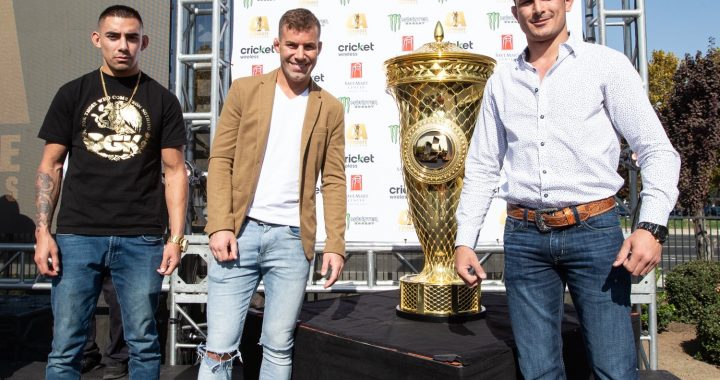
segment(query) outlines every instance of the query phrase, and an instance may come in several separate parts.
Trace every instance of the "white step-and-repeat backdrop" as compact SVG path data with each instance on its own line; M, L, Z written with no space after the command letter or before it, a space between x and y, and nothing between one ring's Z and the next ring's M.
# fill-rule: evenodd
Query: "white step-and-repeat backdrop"
M323 45L313 77L319 85L337 97L345 105L347 194L348 206L346 240L366 242L418 242L417 236L408 215L408 208L401 170L399 147L399 115L394 99L386 92L384 61L392 57L408 53L433 40L434 27L439 20L445 30L445 39L471 52L490 56L502 64L514 59L526 46L525 38L511 12L511 0L234 0L232 78L266 73L279 66L279 56L273 51L272 42L277 35L279 18L288 9L302 7L311 10L321 22L321 39ZM505 216L504 201L494 200L478 244L501 244ZM571 32L582 34L582 20L579 3L567 17ZM321 199L318 188L318 241L324 240Z

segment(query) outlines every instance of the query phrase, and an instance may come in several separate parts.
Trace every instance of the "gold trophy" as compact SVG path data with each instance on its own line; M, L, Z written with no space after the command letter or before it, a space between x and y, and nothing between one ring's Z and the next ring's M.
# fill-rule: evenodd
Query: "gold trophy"
M435 42L429 43L409 54L385 60L388 90L395 99L400 112L400 140L403 175L411 217L423 250L425 262L422 271L417 274L403 276L400 280L400 304L397 308L398 315L413 319L436 321L451 321L468 319L481 316L484 309L480 303L480 287L467 288L454 270L454 248L457 226L455 217L463 182L464 166L469 144L480 109L484 87L495 66L495 59L470 53L449 42L442 42L445 34L439 21L435 28Z

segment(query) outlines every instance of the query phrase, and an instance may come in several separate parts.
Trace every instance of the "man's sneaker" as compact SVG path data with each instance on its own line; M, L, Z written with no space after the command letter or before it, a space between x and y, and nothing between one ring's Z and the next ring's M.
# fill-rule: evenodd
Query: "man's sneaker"
M127 376L128 372L128 364L121 362L112 362L105 365L103 376L103 380L107 380L123 378L123 377Z
M86 373L101 367L101 355L88 355L81 360L81 373Z

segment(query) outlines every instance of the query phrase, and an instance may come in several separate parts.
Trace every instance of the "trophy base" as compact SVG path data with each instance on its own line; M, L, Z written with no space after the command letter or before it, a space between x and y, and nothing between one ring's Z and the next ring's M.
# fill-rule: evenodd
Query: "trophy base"
M460 322L483 317L484 309L480 304L480 286L469 288L462 282L447 284L434 284L416 281L416 275L408 275L400 279L400 304L396 309L399 316L410 319L426 321L445 322Z
M461 323L475 320L483 318L485 315L486 309L484 306L480 306L480 310L478 312L470 313L465 313L449 315L420 314L402 311L399 305L396 308L396 315L406 319L424 322L445 323Z

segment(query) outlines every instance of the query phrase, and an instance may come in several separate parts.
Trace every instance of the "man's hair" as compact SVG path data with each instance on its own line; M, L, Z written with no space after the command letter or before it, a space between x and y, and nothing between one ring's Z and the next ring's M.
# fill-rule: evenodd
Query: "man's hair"
M315 27L317 28L319 38L321 29L320 23L316 16L309 10L302 8L297 8L285 12L280 19L279 24L279 31L278 29L279 36L282 31L283 27L287 27L288 30L303 31L307 31Z
M100 24L105 18L110 17L133 18L139 21L141 27L143 27L143 22L139 12L133 8L123 5L114 5L105 9L100 15L98 19L98 24Z

